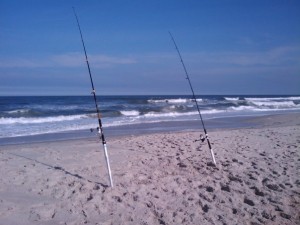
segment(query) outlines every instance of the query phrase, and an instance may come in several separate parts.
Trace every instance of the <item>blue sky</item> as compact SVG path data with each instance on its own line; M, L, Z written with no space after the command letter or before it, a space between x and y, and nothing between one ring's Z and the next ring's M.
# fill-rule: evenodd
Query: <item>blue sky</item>
M153 0L149 1L137 0L84 1L32 0L21 1L13 0L0 0L0 95L88 95L91 89L82 46L72 7L76 8L81 25L96 89L97 95L148 94L191 94L177 53L167 31L171 31L176 40L194 87L196 94L290 94L295 95L300 93L300 1L294 0L258 0L202 0Z

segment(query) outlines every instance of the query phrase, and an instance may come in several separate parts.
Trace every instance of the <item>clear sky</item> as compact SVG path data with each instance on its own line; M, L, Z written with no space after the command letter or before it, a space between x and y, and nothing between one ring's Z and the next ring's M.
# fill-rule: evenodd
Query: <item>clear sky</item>
M300 94L300 0L152 0L85 0L25 0L0 0L0 96L7 95L88 95L91 90L89 78L79 33L72 9L74 5L79 17L96 89L97 95L148 94L191 94L176 51L168 33L172 32L179 48L193 84L196 94L293 94Z

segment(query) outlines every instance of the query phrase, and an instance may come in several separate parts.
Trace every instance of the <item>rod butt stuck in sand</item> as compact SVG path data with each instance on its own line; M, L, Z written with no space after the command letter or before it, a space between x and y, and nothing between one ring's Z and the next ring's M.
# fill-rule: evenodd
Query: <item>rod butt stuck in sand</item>
M210 150L213 163L214 163L215 166L216 164L214 153L212 148L211 145L206 129L204 123L199 106L197 100L196 96L195 95L194 90L192 86L191 81L184 63L180 52L174 38L173 37L171 33L170 31L169 34L175 47L178 54L183 67L186 75L186 79L188 80L189 85L192 92L192 96L194 101L200 118L205 135L205 137L204 138L201 134L200 136L200 140L203 142L206 138L208 146Z
M76 19L82 43L85 55L86 62L88 70L92 88L92 92L94 100L96 111L98 119L99 126L98 130L99 134L99 137L102 141L104 152L107 168L109 176L110 184L111 187L113 187L112 173L111 172L108 154L105 137L104 135L101 118L100 111L98 105L96 94L93 81L91 72L89 64L86 50L85 46L81 29L77 15L74 7L73 6L73 11Z

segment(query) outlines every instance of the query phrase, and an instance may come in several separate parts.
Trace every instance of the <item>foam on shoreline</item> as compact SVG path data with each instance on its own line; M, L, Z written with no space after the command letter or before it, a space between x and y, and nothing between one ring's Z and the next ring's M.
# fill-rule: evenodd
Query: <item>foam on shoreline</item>
M232 129L243 128L252 128L264 126L270 126L284 124L294 125L299 121L300 113L294 112L295 113L290 113L271 115L250 116L238 117L229 117L208 119L204 121L208 130ZM194 120L180 121L171 121L151 123L135 124L118 126L108 127L104 127L105 134L108 139L110 138L123 136L154 133L169 132L176 132L194 130L202 131L201 123L199 119ZM32 143L38 143L45 142L91 138L95 138L98 134L95 132L91 133L89 128L96 128L94 127L88 127L84 130L74 130L59 132L40 134L26 135L14 137L0 138L0 145L8 145Z

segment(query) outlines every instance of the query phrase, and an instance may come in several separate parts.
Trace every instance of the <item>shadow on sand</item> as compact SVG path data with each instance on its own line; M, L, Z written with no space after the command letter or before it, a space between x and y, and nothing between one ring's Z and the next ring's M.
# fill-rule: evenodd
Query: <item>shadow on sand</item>
M7 153L11 155L12 155L29 160L41 165L45 166L54 170L58 170L63 172L67 175L72 176L78 179L84 180L89 182L92 183L102 186L104 188L110 187L109 186L99 182L95 182L85 178L82 176L81 175L72 173L64 169L63 167L59 166L53 166L46 163L41 162L35 159L30 158L28 157L13 153Z

